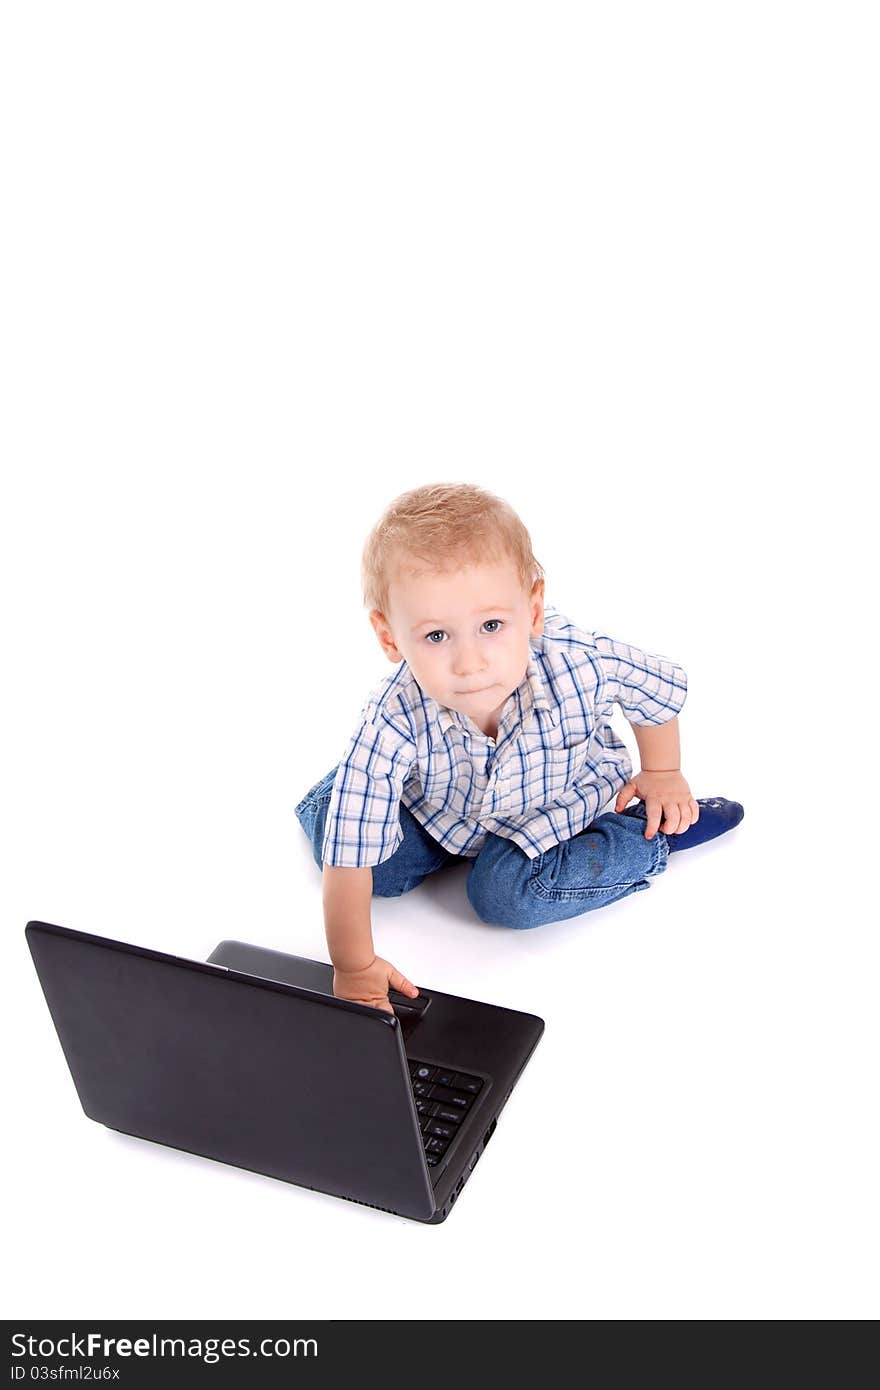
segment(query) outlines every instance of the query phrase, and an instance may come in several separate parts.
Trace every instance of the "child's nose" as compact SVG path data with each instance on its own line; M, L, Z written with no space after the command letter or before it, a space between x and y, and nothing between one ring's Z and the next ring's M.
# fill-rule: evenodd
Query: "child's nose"
M487 668L475 648L468 649L460 647L453 662L453 672L455 676L465 679L478 674Z

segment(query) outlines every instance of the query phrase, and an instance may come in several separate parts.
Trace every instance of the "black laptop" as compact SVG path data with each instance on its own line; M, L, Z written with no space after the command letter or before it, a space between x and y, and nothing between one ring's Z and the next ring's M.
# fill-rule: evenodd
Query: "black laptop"
M85 1115L112 1129L434 1225L445 1220L494 1131L500 1113L544 1029L537 1016L426 990L416 1000L391 992L394 1015L332 996L332 966L237 941L222 941L204 963L42 922L30 921L25 936Z

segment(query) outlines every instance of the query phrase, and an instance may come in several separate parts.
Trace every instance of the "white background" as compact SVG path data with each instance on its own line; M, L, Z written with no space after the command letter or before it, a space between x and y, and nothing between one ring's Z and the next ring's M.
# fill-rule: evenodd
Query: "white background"
M39 1317L695 1318L876 1317L876 782L872 769L877 684L867 470L877 462L877 50L870 4L253 3L47 4L5 4L0 39L3 204L2 795L7 1316ZM595 914L520 935L479 923L465 899L463 866L374 911L377 948L419 984L542 1014L547 1030L458 1206L436 1229L112 1133L83 1116L24 943L31 917L203 959L225 936L325 959L318 872L292 808L340 755L368 690L390 672L361 606L358 559L367 529L400 490L433 480L470 480L506 496L529 526L551 601L576 620L680 661L691 682L681 719L684 771L695 795L740 799L747 818L728 838L676 857L651 889Z

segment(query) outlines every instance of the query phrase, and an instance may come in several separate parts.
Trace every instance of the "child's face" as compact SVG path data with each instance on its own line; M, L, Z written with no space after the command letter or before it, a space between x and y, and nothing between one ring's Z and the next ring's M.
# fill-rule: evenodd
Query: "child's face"
M525 676L530 654L529 639L543 632L543 580L539 580L528 595L513 564L506 559L484 564L465 563L449 571L425 571L414 558L402 557L389 588L388 614L384 615L375 610L369 616L385 653L393 663L405 659L421 689L441 704L465 714L484 730Z

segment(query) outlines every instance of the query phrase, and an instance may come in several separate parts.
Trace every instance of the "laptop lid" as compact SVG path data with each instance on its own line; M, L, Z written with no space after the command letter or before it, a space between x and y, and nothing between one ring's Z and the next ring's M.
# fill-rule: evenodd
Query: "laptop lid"
M223 966L196 961L34 920L26 925L26 940L83 1109L89 1118L122 1132L420 1220L431 1217L435 1204L419 1132L399 1023L394 1015L297 986L233 973Z
M388 993L398 1019L417 1095L416 1108L429 1107L424 1118L447 1126L453 1121L453 1137L441 1151L429 1169L439 1219L448 1209L495 1130L497 1119L543 1033L544 1021L535 1015L419 986L417 998ZM226 938L206 958L240 972L297 985L329 994L333 993L333 965ZM465 1110L458 1109L463 1097L451 1098L447 1086L460 1091L460 1073L481 1084L478 1093L467 1096ZM439 1132L423 1126L423 1139Z

